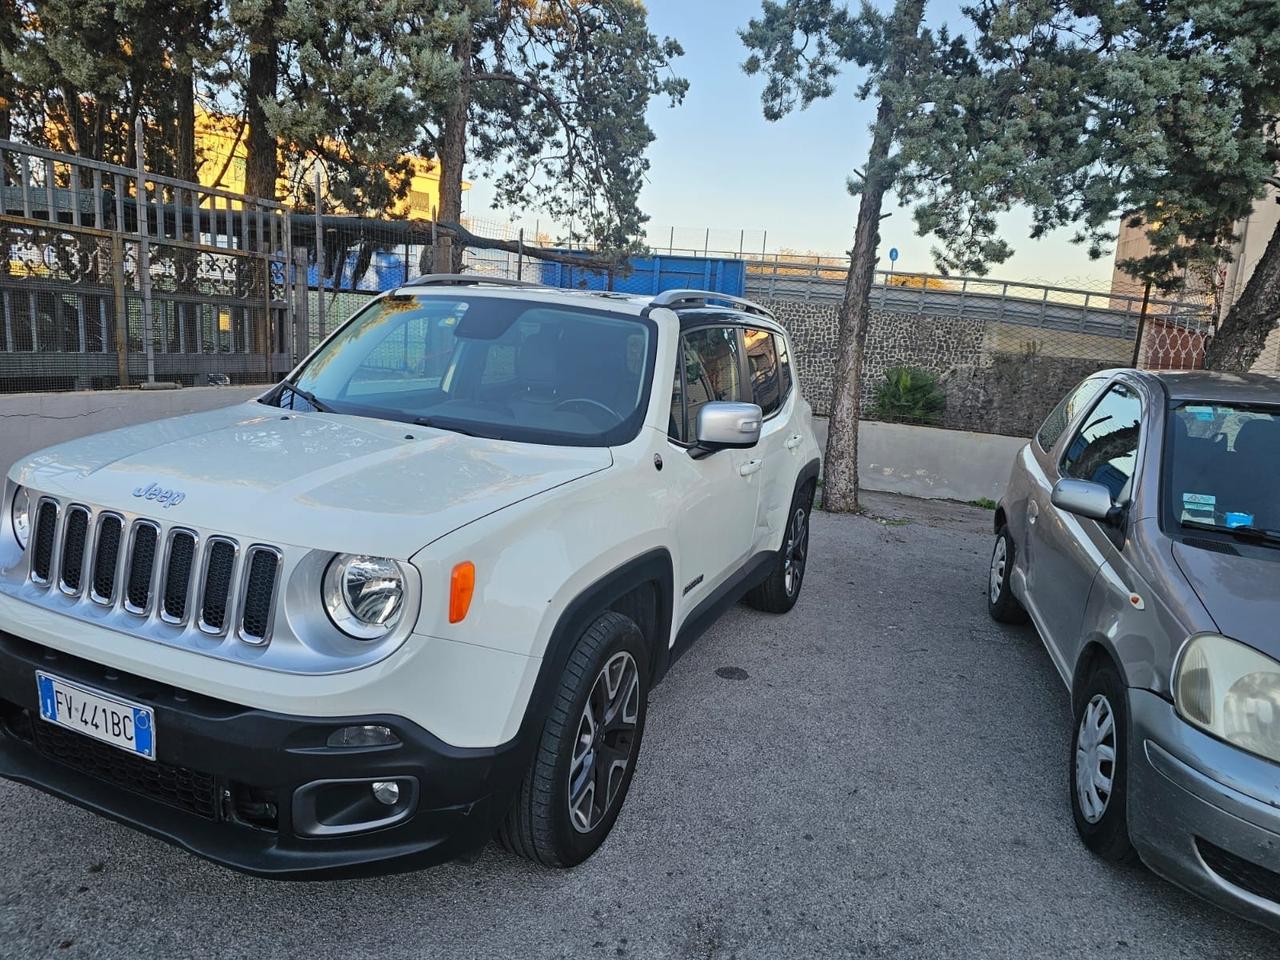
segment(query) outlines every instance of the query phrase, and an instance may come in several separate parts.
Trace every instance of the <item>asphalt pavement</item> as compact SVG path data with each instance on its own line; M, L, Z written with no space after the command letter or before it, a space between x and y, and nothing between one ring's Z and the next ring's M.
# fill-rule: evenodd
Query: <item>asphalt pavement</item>
M795 611L777 618L741 606L731 611L680 661L652 699L640 766L618 825L597 856L571 872L544 871L491 846L477 862L381 879L317 883L270 882L238 875L26 788L0 780L0 957L113 958L538 958L1090 957L1101 958L1243 958L1276 956L1277 937L1212 908L1143 870L1103 865L1080 846L1071 823L1067 791L1069 713L1066 693L1033 630L990 623L983 606L991 513L971 506L871 496L871 517L814 516L809 576Z

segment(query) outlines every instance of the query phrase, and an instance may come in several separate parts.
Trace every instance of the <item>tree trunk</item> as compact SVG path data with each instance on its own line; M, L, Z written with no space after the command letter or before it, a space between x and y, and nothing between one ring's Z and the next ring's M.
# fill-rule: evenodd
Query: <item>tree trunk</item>
M276 22L283 12L281 0L272 0L265 10L261 19L249 33L249 73L245 97L247 123L245 192L251 196L274 200L281 169L276 139L268 128L262 103L276 100L279 74L278 40L275 34Z
M461 218L463 170L465 164L468 120L471 95L472 51L472 29L469 25L455 45L452 56L460 65L461 71L456 98L450 106L442 125L437 160L440 166L440 200L435 219L439 222L458 223ZM464 246L449 235L438 233L434 254L434 272L439 273L454 273L460 270Z
M1206 354L1206 369L1233 372L1248 372L1261 353L1268 337L1280 321L1280 224L1273 233L1261 258L1256 264L1243 293L1230 308Z
M844 296L838 311L838 350L834 374L833 399L825 457L825 477L822 501L823 509L833 512L857 512L860 508L858 478L858 432L861 409L861 371L870 315L870 293L873 283L883 198L889 184L883 168L888 156L892 138L890 106L881 98L860 203Z
M195 141L195 94L193 65L189 60L175 79L176 89L176 109L175 150L176 178L195 183L197 177Z

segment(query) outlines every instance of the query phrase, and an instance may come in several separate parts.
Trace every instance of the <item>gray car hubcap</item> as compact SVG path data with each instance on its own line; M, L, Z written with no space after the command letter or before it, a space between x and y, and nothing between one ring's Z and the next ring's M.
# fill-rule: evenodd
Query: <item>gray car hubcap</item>
M991 603L998 603L1003 585L1005 576L1007 560L1007 546L1004 536L999 536L996 542L991 560L989 586Z
M568 779L568 805L571 824L578 833L589 833L597 827L611 809L632 758L636 736L640 698L639 672L632 656L624 650L611 657L598 674L584 706L574 744Z
M1076 739L1075 785L1080 808L1085 820L1092 824L1097 823L1105 813L1112 794L1115 774L1116 752L1115 720L1111 704L1103 694L1097 694L1092 697L1083 714Z
M807 513L803 507L798 507L794 513L788 531L788 536L784 551L784 587L788 597L792 597L799 589L804 573L807 552L808 536Z

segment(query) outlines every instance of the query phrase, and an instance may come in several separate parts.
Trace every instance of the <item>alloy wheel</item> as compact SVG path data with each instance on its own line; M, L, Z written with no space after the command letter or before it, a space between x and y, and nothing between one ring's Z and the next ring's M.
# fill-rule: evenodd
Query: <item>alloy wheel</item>
M1084 711L1076 737L1075 778L1077 797L1082 815L1088 823L1095 824L1101 820L1105 813L1112 794L1116 767L1116 740L1114 711L1109 701L1103 694L1095 694Z
M989 586L990 599L993 604L998 602L1005 577L1007 561L1007 548L1005 536L998 536L996 542L991 560Z
M597 675L583 710L574 744L568 779L568 804L571 824L578 833L589 833L597 827L612 807L628 768L633 760L641 693L639 671L631 653L622 651L610 658Z
M804 574L808 542L808 532L807 514L804 507L798 507L792 517L784 550L784 586L788 597L793 597L799 589Z

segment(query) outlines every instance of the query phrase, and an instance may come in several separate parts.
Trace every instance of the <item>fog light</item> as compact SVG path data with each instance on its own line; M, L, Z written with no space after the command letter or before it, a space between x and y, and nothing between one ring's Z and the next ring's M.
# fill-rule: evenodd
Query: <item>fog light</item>
M400 795L400 788L397 782L375 782L371 785L374 798L379 802L387 806L393 806L399 801Z
M341 728L331 733L327 740L328 747L351 748L385 746L399 744L399 739L390 728L382 725L358 725Z

